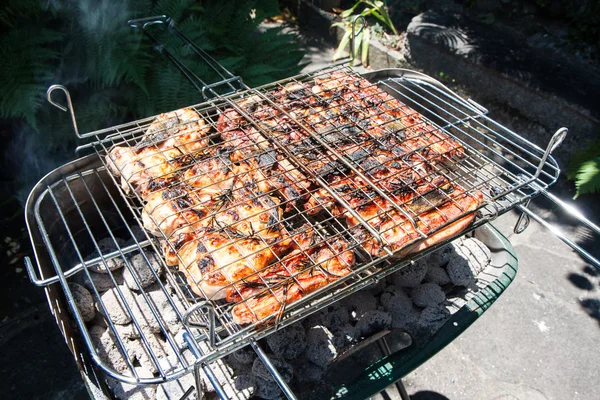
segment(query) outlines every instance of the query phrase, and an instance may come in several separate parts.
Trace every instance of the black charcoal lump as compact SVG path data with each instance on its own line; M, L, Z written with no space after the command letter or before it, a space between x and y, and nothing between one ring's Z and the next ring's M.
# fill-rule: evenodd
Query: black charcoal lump
M253 363L256 358L257 357L255 352L252 348L251 346L246 346L236 351L232 354L233 358L238 362L242 364L249 364Z
M341 300L341 306L347 309L351 320L355 321L359 319L364 314L376 309L377 305L377 301L373 294L367 291L359 291L350 296L346 297L345 299Z
M427 266L428 258L423 259L419 259L414 263L408 265L391 275L391 282L395 285L401 287L412 288L418 286L423 280L427 272Z
M257 397L266 400L271 400L282 399L282 393L277 383L271 380L263 379L259 377L256 377L256 393Z
M324 326L318 325L309 329L307 333L307 340L306 357L312 362L320 366L324 367L326 366L337 357L337 350L334 344L334 335Z
M411 324L415 323L419 315L411 300L405 292L401 288L393 286L388 286L380 298L380 301L385 310L389 312L392 318L392 328L401 329L405 329L410 328Z
M363 315L358 321L355 327L357 334L364 338L368 337L376 333L390 328L392 321L392 317L390 313L383 311L374 310L370 312Z
M294 366L296 373L296 378L299 383L308 383L317 382L321 380L327 371L326 367L321 366L314 363L307 359L302 359L297 362Z
M412 300L415 305L422 308L439 304L443 303L446 299L445 293L440 286L431 282L427 282L429 283L424 283L415 288L412 292Z
M270 353L269 357L273 365L277 370L285 382L290 382L294 375L292 366L288 363L282 359L271 354ZM269 380L274 382L274 377L260 358L256 358L253 363L252 368L252 372L256 378L260 378L264 380Z
M446 269L449 277L453 285L460 286L468 286L475 282L477 273L473 266L469 263L467 258L459 254L455 254L449 261Z
M300 323L297 323L275 332L267 337L267 342L273 353L286 359L294 359L304 352L306 345L306 335L304 329Z
M450 316L449 312L443 305L439 304L426 307L422 311L418 321L418 326L422 332L430 334L435 332L441 328Z
M447 272L443 267L435 265L430 265L428 269L424 281L431 282L441 286L443 286L451 282Z

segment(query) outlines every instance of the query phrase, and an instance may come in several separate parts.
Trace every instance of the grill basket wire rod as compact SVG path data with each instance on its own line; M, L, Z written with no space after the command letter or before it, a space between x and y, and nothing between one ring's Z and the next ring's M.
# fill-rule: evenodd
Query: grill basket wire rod
M202 398L202 390L203 386L200 374L200 367L204 371L209 381L213 386L220 399L228 399L228 397L219 381L218 380L209 365L205 363L200 363L196 362L193 369L197 392L198 394L198 398ZM186 332L183 337L188 346L189 349L197 360L203 358L203 352L198 346L193 336Z
M168 24L169 29L173 30L180 39L189 46L197 47L192 41L174 27L173 21L164 15L157 17L150 17L139 20L128 21L133 28L140 28L139 23L144 22L141 28L150 39L159 46L158 49L169 57L186 77L193 83L194 87L202 93L203 98L207 98L204 93L209 90L213 96L222 98L233 108L246 118L257 129L272 141L278 149L284 152L288 158L294 160L298 169L305 170L299 160L269 132L262 127L255 123L254 119L242 110L231 100L223 97L213 90L213 85L218 85L222 82L209 85L199 78L165 48L163 44L147 31L146 27L155 24ZM330 150L346 165L372 186L375 190L408 218L413 227L424 238L428 237L421 232L413 218L401 207L397 205L383 192L359 171L320 138L301 124L293 117L287 114L317 141ZM378 240L380 244L384 244L381 235L369 224L342 198L319 177L314 175L311 171L305 171L324 188L339 202ZM366 21L364 17L358 16L353 19L352 26L351 49L350 62L354 61L354 46L355 38L366 26ZM212 57L206 58L203 52L194 52L214 69L212 61L218 64ZM251 89L246 85L240 80L241 86L245 89ZM360 20L361 26L356 32L356 25ZM200 90L194 78L203 86ZM391 256L392 252L387 248L383 248ZM222 67L230 76L234 77L229 71ZM259 97L265 96L258 92ZM343 60L344 64L349 60Z
M399 211L403 214L424 240L428 236L422 232L418 227L414 219L405 209L401 207L376 185L353 165L342 155L338 151L332 147L323 139L304 124L270 99L261 92L256 90L251 91L258 95L291 119L322 146L335 155L336 159L342 162L345 166L349 168L376 191L381 196L391 204ZM375 236L383 245L383 240L379 234L377 231ZM369 224L365 222L363 225L368 229L374 231ZM363 218L355 212L355 217L358 217L362 224ZM351 206L348 205L348 211L354 211ZM336 193L332 189L329 194ZM326 135L330 132L325 132L321 135ZM329 185L325 184L325 188L329 188Z
M294 393L291 389L287 384L270 359L255 339L250 339L250 344L258 356L273 376L276 382L279 386L282 391L288 399L292 400L296 400L297 398Z
M389 80L401 87L408 92L413 94L419 98L424 109L436 115L449 125L455 126L458 131L476 142L494 155L501 158L506 162L513 164L502 152L474 137L466 131L456 126L469 120L475 123L480 127L490 131L488 127L479 120L481 116L487 123L493 123L509 134L513 137L519 137L526 145L535 149L540 154L544 154L544 150L532 143L521 138L515 133L511 131L485 116L485 113L471 116L431 91L424 89L427 94L440 101L452 110L465 116L465 118L460 118L435 103L430 99L425 97L401 82L400 80L393 78ZM511 146L517 148L513 150L490 136L485 139L487 139L507 153L533 168L537 167L533 162L526 159L515 150L523 151L525 154L540 160L538 163L538 170L550 179L557 179L560 171L558 167L550 164L551 169L555 172L554 176L543 170L546 159L541 163L541 158L523 146L515 142L510 142ZM556 138L552 137L546 149L550 146L550 153L562 142L566 133L566 128L561 128L555 134ZM410 99L405 93L399 91L387 82L383 82L383 85L393 91L400 96ZM454 124L440 116L441 112L447 114L451 117L458 119ZM506 142L509 141L492 130L495 137ZM434 111L423 105L424 102L442 112ZM521 171L525 172L520 165L516 165ZM431 86L426 82L420 81L419 83ZM430 87L438 92L440 88ZM415 80L407 79L406 81L410 82ZM466 145L472 148L471 144ZM443 94L448 96L448 92Z
M457 127L457 130L490 151L496 156L500 157L505 161L510 163L515 166L530 178L528 179L518 179L521 183L517 186L508 187L504 192L496 194L494 199L499 198L511 191L524 187L537 180L542 172L547 160L550 155L565 139L568 129L563 127L557 130L551 138L545 150L539 149L543 153L539 160L538 165L536 166L515 152L503 145L488 137L487 140L491 140L495 144L531 166L536 168L533 174L527 172L520 166L511 161L503 154L491 146L484 143L479 139L475 138L470 134L461 128ZM435 103L419 94L413 90L396 81L394 82L401 85L408 91L416 95L424 101L435 106ZM446 123L450 124L451 122L441 117L440 113L434 111L425 106L425 110L431 112L441 118ZM400 92L385 82L384 85L405 98L407 96ZM456 112L462 112L454 106L450 105ZM520 146L518 146L520 150L526 151L531 154L528 150L524 149ZM556 169L556 174L555 179L558 178L559 169ZM474 119L472 120L484 127L484 125ZM467 146L472 147L469 143Z
M121 254L127 254L149 246L152 243L148 240L144 240L144 241L121 248L121 250L116 250L112 252L104 254L102 257L95 257L81 263L74 264L75 266L64 272L65 277L70 277L88 266L100 263L104 260L107 261L111 259L120 257ZM44 279L39 279L31 261L28 255L25 259L27 270L30 280L37 286L41 287L60 282L58 276L56 276Z

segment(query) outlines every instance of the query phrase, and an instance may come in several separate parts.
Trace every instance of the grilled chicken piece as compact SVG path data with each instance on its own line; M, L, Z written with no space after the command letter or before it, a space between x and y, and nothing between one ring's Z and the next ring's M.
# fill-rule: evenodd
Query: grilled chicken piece
M211 213L215 206L216 202L208 195L203 198L199 197L196 193L188 191L181 187L176 187L151 193L146 198L146 203L142 212L142 219L144 227L151 233L156 236L164 235L168 238L175 232L182 233L181 228L187 228L187 232L208 224L207 218Z
M277 315L282 315L285 310L286 306L306 296L331 282L349 274L355 261L353 251L348 249L348 243L341 239L329 239L316 247L305 251L295 250L279 262L264 271L250 276L235 284L227 290L227 301L239 303L232 308L233 321L238 324L255 323Z
M207 135L210 128L199 115L191 109L187 108L160 115L151 123L141 141L134 146L129 147L119 146L112 148L106 158L108 168L114 174L121 177L121 187L128 194L132 188L137 191L139 186L145 189L144 184L155 178L166 179L171 178L175 172L189 165L190 159L185 155L200 151L208 145Z
M192 289L197 295L208 299L217 300L225 297L227 288L233 283L264 269L277 258L273 249L262 240L255 237L237 239L232 240L228 235L209 229L200 232L191 240L185 243L178 252L180 260L179 269L185 274Z
M406 255L413 251L427 247L453 236L467 227L474 220L475 212L483 201L483 194L478 191L473 194L469 194L459 187L455 187L453 192L449 194L447 199L428 206L426 212L417 207L414 219L419 230L427 235L432 234L426 240L418 242L409 248L407 246L421 237L405 215L388 204L378 204L372 203L357 210L361 217L381 235L385 245L399 257ZM372 256L380 257L386 254L379 242L351 215L347 213L346 220L353 233L353 235ZM437 230L443 226L446 226L441 230ZM410 206L406 207L410 211Z

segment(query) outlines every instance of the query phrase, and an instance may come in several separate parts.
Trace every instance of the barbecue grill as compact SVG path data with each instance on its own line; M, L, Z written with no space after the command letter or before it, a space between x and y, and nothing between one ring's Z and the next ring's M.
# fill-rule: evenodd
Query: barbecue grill
M486 109L471 99L466 100L426 75L404 69L389 69L357 74L346 61L312 72L251 89L183 35L166 16L130 21L160 46L161 52L174 62L199 91L204 102L189 107L205 122L212 158L222 157L217 150L229 145L235 149L258 148L265 154L283 155L290 164L276 176L292 176L306 197L316 198L317 190L333 198L344 213L359 221L353 231L320 197L309 209L286 197L266 207L266 214L285 208L277 223L292 236L309 232L313 235L309 247L300 251L309 260L308 271L326 274L322 263L313 261L313 249L333 249L332 242L343 238L356 260L349 273L328 279L328 283L293 302L287 302L287 289L301 278L297 271L273 283L254 273L263 291L248 297L240 292L241 281L227 286L237 300L228 302L210 297L197 283L164 264L165 279L154 269L155 290L167 301L159 304L154 294L148 291L126 255L138 251L150 266L149 254L172 250L173 233L163 227L172 214L158 218L145 205L145 199L129 175L114 171L113 148L131 149L148 140L147 131L152 129L157 116L81 135L67 89L56 84L48 90L48 101L71 114L76 135L89 141L77 150L93 152L50 173L34 187L26 205L26 218L38 268L27 257L26 264L32 282L46 288L50 307L85 378L104 392L103 375L134 385L163 383L194 371L197 389L201 389L200 369L206 374L221 398L230 398L216 378L210 364L250 344L268 368L286 396L294 399L294 395L258 342L269 335L401 269L459 236L473 232L494 250L495 272L477 295L471 298L449 323L460 321L460 329L433 339L426 347L392 355L367 371L357 382L370 382L369 390L379 389L401 377L452 340L496 299L516 274L516 259L510 243L487 223L514 208L523 212L514 231L523 232L531 218L548 225L526 207L532 198L541 194L565 206L546 191L559 177L560 169L551 154L565 138L567 128L558 129L544 150L488 117ZM414 123L421 132L441 132L437 142L456 141L464 153L459 159L447 155L436 167L435 174L460 189L458 198L438 187L420 194L405 181L412 200L403 202L366 173L361 163L348 155L348 147L364 151L362 141L354 139L365 133L357 124L324 124L326 129L283 108L273 97L275 92L316 82L333 82L332 77L340 74L368 82L368 88L380 90L407 107L405 117L417 112L424 118ZM155 375L140 376L116 325L106 318L114 347L125 363L117 369L95 348L93 335L78 308L69 282L77 276L91 282L91 292L102 314L107 315L106 298L94 284L88 269L94 265L104 269L111 292L134 324ZM416 233L401 249L393 246L382 233L326 181L322 171L306 160L309 154L326 154L331 169L344 178L359 177L365 184L352 192L369 199L375 196L388 200L406 228ZM205 83L160 44L149 29L155 25L166 26L221 76L221 82ZM265 104L301 133L303 148L293 148L268 122L276 121L274 113L259 119L253 114L256 103ZM433 191L461 210L442 224L429 228L412 207L418 202L428 211L442 210L439 198L427 194ZM223 139L221 123L233 112L244 135L242 144ZM135 296L123 290L109 264L116 261L122 262L134 282ZM465 230L432 242L426 249L414 252L415 247L466 218L474 219ZM276 311L261 319L248 304L265 294L278 302ZM231 315L236 307L247 307L253 323L238 324ZM231 225L219 227L233 243L248 239ZM482 196L475 209L461 209L460 198ZM305 93L292 100L315 112L310 100L316 93ZM366 395L354 383L340 388L339 395ZM558 232L558 236L589 260L597 264L596 259ZM51 97L55 89L66 92L67 108L57 103ZM164 339L164 349L155 348L149 326ZM157 227L157 237L145 231L141 236L133 227L150 225ZM277 245L264 239L263 231L251 232L266 249ZM180 329L176 333L166 321L166 312L176 316ZM116 245L108 251L98 242L104 237ZM356 228L368 232L369 242L357 237ZM230 198L248 189L245 185L229 191ZM193 221L185 220L176 230L195 226ZM186 160L186 168L203 160L192 157ZM235 208L226 199L219 212ZM179 189L169 179L161 175L167 187ZM246 217L241 222L253 229L252 217ZM580 216L582 223L597 231L595 225ZM137 309L144 309L149 322L140 318ZM232 170L233 181L244 179L242 175ZM275 263L285 263L284 256L275 255ZM260 172L259 168L249 168L244 174ZM262 203L271 193L255 197ZM166 363L162 353L174 354ZM367 243L378 248L378 252L369 251ZM166 125L157 134L174 128ZM335 253L322 262L334 261ZM66 312L65 299L73 317Z

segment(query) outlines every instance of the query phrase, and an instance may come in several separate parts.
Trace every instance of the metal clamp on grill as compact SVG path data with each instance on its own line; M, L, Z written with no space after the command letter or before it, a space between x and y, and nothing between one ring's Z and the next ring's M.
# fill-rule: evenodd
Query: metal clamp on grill
M48 91L49 102L71 114L77 137L95 139L79 148L93 148L95 153L51 173L34 188L27 204L27 219L41 278L30 261L26 260L31 280L40 287L60 283L71 306L76 302L68 277L82 275L103 315L111 315L107 303L121 304L122 315L107 319L107 330L100 339L114 342L114 352L124 361L116 366L99 353L85 317L73 306L76 323L95 362L109 376L128 383L158 383L174 379L194 369L198 388L202 368L222 396L227 397L207 365L249 344L256 350L289 398L294 395L256 341L408 265L421 256L515 208L539 221L526 204L556 181L561 171L550 153L562 142L568 129L558 129L544 150L486 116L487 110L470 99L466 101L434 79L410 70L392 69L359 74L343 63L252 89L187 39L166 16L130 21L131 26L143 30L162 53L177 65L206 101L193 106L110 128L80 135L67 89L54 84ZM207 84L186 67L147 30L152 25L166 26L223 78L219 82ZM151 377L139 376L123 335L139 339L155 374ZM60 106L50 98L56 88L66 92L68 107ZM134 251L150 269L143 274L130 256ZM134 333L124 333L117 319L133 322ZM102 288L90 272L103 273ZM163 349L154 342L155 335L160 335ZM176 320L177 333L167 321ZM50 264L56 275L46 275ZM582 218L588 227L599 228Z

